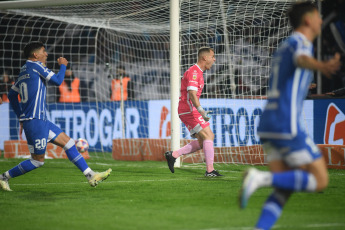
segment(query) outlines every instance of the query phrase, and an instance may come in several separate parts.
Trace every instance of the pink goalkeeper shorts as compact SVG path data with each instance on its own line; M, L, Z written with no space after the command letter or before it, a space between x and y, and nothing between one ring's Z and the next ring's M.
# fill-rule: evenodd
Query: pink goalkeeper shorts
M195 134L199 133L201 130L210 125L211 124L203 119L203 118L197 110L194 110L192 113L180 115L179 117L181 121L185 124L189 131L191 136L195 138Z

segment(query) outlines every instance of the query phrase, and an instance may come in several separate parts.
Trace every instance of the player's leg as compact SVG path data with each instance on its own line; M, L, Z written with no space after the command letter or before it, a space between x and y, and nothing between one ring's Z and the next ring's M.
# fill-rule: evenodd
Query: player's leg
M271 166L272 165L275 171L271 170L273 177L276 175L284 175L284 178L277 179L278 186L283 187L288 187L288 189L275 189L273 193L269 196L262 209L262 211L256 226L257 229L270 229L275 223L278 219L286 202L287 202L289 198L296 188L294 185L290 184L290 187L287 186L284 181L279 181L286 178L287 184L291 183L298 184L295 177L296 173L296 170L290 169L288 167L284 167L279 169L279 164L284 164L284 162L272 162ZM320 158L307 165L301 166L302 170L297 168L308 175L302 179L306 181L300 185L306 184L307 187L308 185L313 187L303 190L311 192L315 191L319 191L327 187L328 182L327 169L326 164L323 158ZM309 176L315 177L316 185L312 182L308 181ZM273 187L274 186L274 182L272 182ZM294 172L293 174L290 172ZM277 183L275 186L277 187Z
M201 131L196 134L196 138L197 137L199 142L202 143L203 149L205 155L206 167L206 174L204 175L212 174L213 171L215 171L214 168L213 163L214 165L214 148L213 143L214 139L214 135L212 131L209 126L205 126Z
M64 133L63 131L56 136L56 138L52 139L51 142L63 148L69 160L78 167L81 172L89 179L93 176L94 172L89 168L85 160L82 156L78 151L75 145L75 141Z
M91 186L96 187L99 181L100 182L104 180L110 175L111 169L106 170L108 171L97 173L99 172L94 172L88 165L85 160L82 156L78 151L75 145L75 141L64 133L62 130L52 123L50 122L50 126L49 141L63 148L69 160L76 165L79 169L85 176L88 180Z
M202 148L202 141L200 145L199 140L194 140L191 142L179 149L174 151L169 151L165 153L165 157L167 161L168 165L169 168L172 173L174 173L174 165L177 158L183 155L189 154L199 150ZM193 114L194 113L188 114L182 115L180 117L181 121L187 126L192 137L196 137L195 136L196 133L202 130L202 128L200 124L196 120Z
M268 154L278 155L280 154L275 154L281 152L280 156L282 156L284 163L291 169L280 172L266 172L257 170L253 168L247 171L244 180L242 188L241 206L245 207L247 201L253 192L260 187L273 187L293 192L300 192L298 191L311 192L320 191L326 187L328 183L328 174L325 162L319 150L309 137L307 137L302 133L303 138L298 138L291 141L281 141L276 143L288 146L283 148L271 148ZM289 149L289 152L288 152L284 149ZM266 143L264 146L268 146ZM273 161L270 165L274 163Z
M274 189L274 191L270 194L268 198L265 202L262 208L260 216L255 226L255 229L266 230L271 229L281 215L283 208L293 192L285 190L278 189Z
M273 192L269 195L262 208L262 210L256 225L256 229L269 229L273 226L280 216L283 208L286 203L293 192L291 191L275 188ZM290 170L290 167L284 162L283 157L280 151L276 148L272 146L270 142L264 142L263 147L268 156L269 166L270 172L263 172L268 174L273 173L279 173L284 172ZM256 176L250 175L245 178L242 189L240 198L240 202L241 208L246 207L248 200L250 196L256 189L260 187L259 185L260 180L255 179ZM255 170L251 170L246 173L248 174L250 173L256 175L257 173L261 173L261 171ZM263 177L259 178L265 180L271 176L267 175L267 178Z
M202 130L202 128L198 121L195 119L195 115L192 113L189 114L181 115L180 118L183 123L189 128L189 131L192 137L195 137L195 134ZM199 143L199 140L193 140L193 141L189 143L181 148L177 150L172 152L172 156L175 158L177 158L183 155L189 154L199 150L202 148L202 144Z
M27 160L23 161L16 166L0 175L0 188L7 191L12 191L10 188L8 183L9 179L17 177L25 174L29 172L42 166L43 166L44 162L45 161L40 161L35 159L34 155L36 154L32 154L32 158ZM43 157L44 159L44 155L43 153Z
M256 176L258 183L261 187L270 186L291 191L305 191L310 192L319 191L325 188L328 183L328 178L327 167L319 149L305 133L301 132L292 140L272 140L267 143L274 143L274 147L269 144L264 143L265 151L269 154L278 155L282 156L285 163L291 169L283 172L276 172L272 173L268 172L258 172ZM271 146L269 150L267 150L267 146Z
M177 158L183 155L189 154L201 149L200 145L198 140L193 140L193 141L189 143L181 148L175 151L167 151L165 154L165 156L167 160L168 166L171 172L174 173L174 165Z
M301 133L302 138L293 141L287 146L293 146L290 152L284 155L284 162L292 169L287 171L279 173L272 173L272 186L283 189L291 191L302 191L311 192L320 191L327 187L328 183L328 173L326 164L324 160L318 147L314 144L312 140L303 133Z
M192 126L194 131L190 134L194 133L197 138L199 143L199 146L203 149L205 156L206 165L206 169L205 176L211 177L222 176L221 174L220 174L215 170L213 165L214 161L214 148L213 144L214 140L214 135L210 127L209 128L210 123L204 120L200 113L196 111L195 110L192 114L194 119L192 120L198 125Z
M251 168L245 172L240 193L239 200L240 208L245 208L251 195L259 188L264 187L272 186L272 175L275 173L279 173L290 170L290 169L283 160L283 158L279 150L275 148L268 142L263 144L264 152L268 155L269 167L270 171L261 171L254 168Z
M200 145L198 140L192 140L192 141L181 148L177 150L172 152L172 156L175 158L177 158L183 155L189 154L197 151L201 149Z
M31 171L44 165L44 158L46 147L48 132L45 125L44 121L36 119L32 119L34 120L24 121L23 126L25 132L30 153L31 153L31 159L26 159L28 160L23 161L16 166L0 175L0 188L4 190L11 191L11 190L8 184L9 179L20 176Z
M279 189L275 188L263 205L262 210L256 225L256 229L270 229L276 222L279 218L282 212L283 208L293 192L281 189ZM286 171L290 170L290 169L283 160L277 160L270 161L269 165L270 171L273 173L277 173Z

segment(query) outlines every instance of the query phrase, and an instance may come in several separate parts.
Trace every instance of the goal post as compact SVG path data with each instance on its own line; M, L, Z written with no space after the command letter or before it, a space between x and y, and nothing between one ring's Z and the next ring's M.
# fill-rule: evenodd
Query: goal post
M1 75L5 72L14 77L18 75L20 67L26 62L21 56L21 51L26 43L33 40L43 40L49 53L47 66L57 73L59 67L56 63L57 56L65 56L69 61L69 67L74 77L79 78L80 102L60 102L61 94L59 87L48 86L48 115L51 121L57 124L73 139L84 138L90 143L90 156L123 160L164 160L164 151L177 149L191 140L188 130L179 120L177 110L181 75L191 66L196 63L198 47L209 46L215 50L216 61L212 69L204 73L205 87L200 101L204 108L212 111L210 126L215 135L215 163L264 164L265 159L255 130L264 105L271 60L271 56L280 42L290 34L291 29L284 14L294 1L286 0L221 0L217 1L197 0L193 1L181 0L138 0L71 0L53 1L49 0L35 1L0 1L0 30L2 38L0 45ZM8 105L0 107L9 115L7 124L0 123L0 129L9 131L0 133L0 142L7 140L14 141L18 139L17 120ZM181 158L181 162L194 163L205 163L202 151ZM115 100L111 99L116 87L120 87L120 99ZM72 77L67 87L71 87Z
M171 111L171 150L174 151L180 148L180 123L178 115L179 88L180 80L179 82L180 76L180 60L179 31L179 1L170 1L170 77ZM175 167L181 167L181 163L180 158L176 158Z
M48 87L48 116L73 138L83 137L89 141L90 149L96 157L107 157L114 143L111 139L120 140L119 144L124 146L122 155L126 160L138 159L138 155L143 154L151 155L153 150L148 150L142 146L148 146L147 138L151 138L149 132L153 132L153 138L171 140L173 141L154 141L152 145L159 146L158 151L179 148L180 144L180 124L177 114L177 109L180 73L179 60L179 1L171 1L171 7L168 1L119 1L103 0L39 1L12 1L0 3L2 22L1 30L6 34L3 43L2 70L10 69L12 80L18 73L18 69L24 62L19 55L24 44L31 40L42 40L46 43L50 58L47 65L56 72L58 67L54 61L56 56L66 56L69 61L72 71L81 81L80 87L81 103L62 103L58 101L59 91L57 87ZM119 67L126 69L126 73L130 76L132 84L128 91L128 99L113 102L109 101L109 87L111 79ZM171 106L164 101L157 115L153 118L149 117L148 108L154 106L150 100L168 100L172 97ZM10 133L2 138L14 140L18 139L16 118L12 117L9 122ZM171 18L174 29L170 30L169 21L169 9L173 9ZM155 117L160 118L157 122L158 130L154 123L150 129L150 120L155 121ZM12 57L11 61L5 61L6 54ZM170 38L173 52L168 48ZM155 15L156 11L160 11L161 16ZM121 86L121 96L125 92ZM162 119L163 114L169 116ZM172 68L168 67L171 60ZM132 139L128 143L125 139ZM175 166L179 167L179 160ZM165 109L169 110L167 115Z

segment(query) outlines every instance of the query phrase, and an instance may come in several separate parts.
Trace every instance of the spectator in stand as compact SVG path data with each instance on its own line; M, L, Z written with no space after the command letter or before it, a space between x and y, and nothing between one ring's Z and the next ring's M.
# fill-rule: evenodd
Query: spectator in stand
M130 77L126 74L125 67L120 65L119 65L116 70L116 74L114 79L112 79L111 86L111 101L121 101L122 98L121 93L121 88L123 88L123 100L132 100L134 96L133 94L132 85Z
M9 102L7 95L12 86L14 82L9 73L11 73L7 70L5 70L2 75L1 77L0 88L0 104L2 104L4 102Z
M72 103L78 103L81 101L80 96L80 79L74 76L72 71L70 70L66 70L65 75L64 81L62 83L59 87L59 102Z

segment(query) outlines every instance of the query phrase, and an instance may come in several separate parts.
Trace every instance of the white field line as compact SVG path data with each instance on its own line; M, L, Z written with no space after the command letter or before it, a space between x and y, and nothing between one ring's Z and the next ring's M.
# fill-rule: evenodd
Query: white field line
M208 177L204 177L206 178L193 178L196 180L207 180L214 179L218 179L218 178ZM226 176L219 178L219 179L224 179L222 178L227 179L241 179L238 177L233 177ZM219 171L221 171L220 169Z
M112 166L116 167L119 166L118 164L114 163L106 163L90 162L86 162L90 165L97 165L108 166ZM186 165L181 167L183 168L187 168L204 169L205 167L205 165L201 163L198 165ZM143 165L135 164L128 164L126 165L121 165L121 167L126 167L141 168L145 168L148 166L144 164ZM243 174L243 171L224 170L218 170L221 172L226 172ZM65 164L65 162L49 161L49 164ZM345 176L345 174L343 173L336 173L331 175L341 176ZM154 167L155 168L168 168L165 166L160 166L158 167ZM4 159L0 159L0 162L6 161ZM152 167L150 167L150 168L154 168Z
M112 166L116 167L119 166L118 164L114 163L105 163L91 162L87 162L89 166L90 165L96 165L109 166L107 167ZM121 165L121 167L126 167L141 168L145 168L148 166L144 164L143 165L137 164L127 164L125 165ZM187 166L183 166L182 169L185 168L205 169L205 165L194 166L186 165ZM218 170L221 172L242 173L240 174L244 173L240 171L227 170ZM49 161L49 164L65 164L65 162ZM168 167L164 165L165 166L154 167L154 168L163 168L168 168ZM153 168L152 166L148 168Z
M126 181L107 181L104 183L137 183L158 182L166 182L170 181L187 180L183 178L178 178L180 179L168 179L148 180L144 180ZM26 184L18 184L12 183L9 185L20 186L37 186L54 185L75 185L81 183L88 183L87 180L86 182L82 182L76 183L77 182L63 183L42 183L36 184L38 183Z
M321 229L327 227L345 227L345 223L318 223L320 224L315 223L314 224L298 225L291 225L285 226L277 225L272 228L273 229L279 229L283 228L298 229L302 228L305 229L309 229L307 228L314 229L319 228ZM203 230L253 230L253 227L229 227L225 228L218 228L200 229Z

